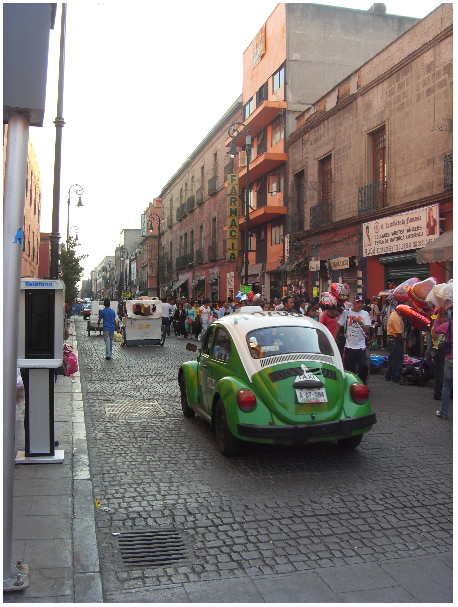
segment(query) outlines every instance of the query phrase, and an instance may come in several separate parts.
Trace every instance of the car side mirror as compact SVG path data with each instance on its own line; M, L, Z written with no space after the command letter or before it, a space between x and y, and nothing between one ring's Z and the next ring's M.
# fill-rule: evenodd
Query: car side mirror
M197 345L192 343L188 343L186 346L186 349L189 351L196 352L197 348Z

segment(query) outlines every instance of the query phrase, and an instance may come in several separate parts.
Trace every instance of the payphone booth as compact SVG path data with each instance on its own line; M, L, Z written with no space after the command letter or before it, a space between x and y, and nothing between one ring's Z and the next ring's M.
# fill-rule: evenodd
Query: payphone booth
M54 279L44 279L22 278L20 288L19 317L18 366L22 370L25 392L25 453L18 452L16 463L59 463L63 461L63 451L55 451L54 424L54 371L63 364L64 296L64 285L62 281Z

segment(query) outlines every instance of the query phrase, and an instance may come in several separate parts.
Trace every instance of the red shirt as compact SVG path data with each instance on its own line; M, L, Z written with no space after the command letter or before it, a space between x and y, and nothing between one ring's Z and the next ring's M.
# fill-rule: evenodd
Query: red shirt
M327 314L327 311L324 311L321 317L320 322L321 323L333 334L338 322L339 315L335 318L329 318Z

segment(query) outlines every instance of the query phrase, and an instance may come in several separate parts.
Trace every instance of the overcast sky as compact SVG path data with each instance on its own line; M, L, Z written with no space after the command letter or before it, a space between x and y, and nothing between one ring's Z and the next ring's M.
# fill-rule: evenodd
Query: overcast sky
M138 0L134 2L73 0L68 2L65 65L60 206L60 242L66 241L68 192L73 183L84 187L83 208L77 208L78 196L71 194L70 225L79 228L79 254L89 254L83 262L85 280L106 255L112 255L120 242L120 232L127 228L140 228L140 216L177 170L242 92L242 54L278 3L267 0L167 2ZM51 232L55 143L57 102L61 4L58 5L55 27L50 36L45 118L43 128L31 127L30 132L39 165L42 184L41 232ZM440 1L386 1L387 13L422 18L439 6ZM318 2L317 3L368 10L373 1Z

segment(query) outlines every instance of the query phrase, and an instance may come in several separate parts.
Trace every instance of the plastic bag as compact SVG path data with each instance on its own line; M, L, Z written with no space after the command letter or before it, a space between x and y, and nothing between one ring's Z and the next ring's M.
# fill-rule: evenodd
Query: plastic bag
M117 333L114 333L113 341L117 343L122 343L123 341L122 335L121 334L116 332Z
M65 372L66 376L70 377L72 380L75 379L73 374L78 371L78 364L76 355L73 351L72 347L64 343L63 353L63 357Z

